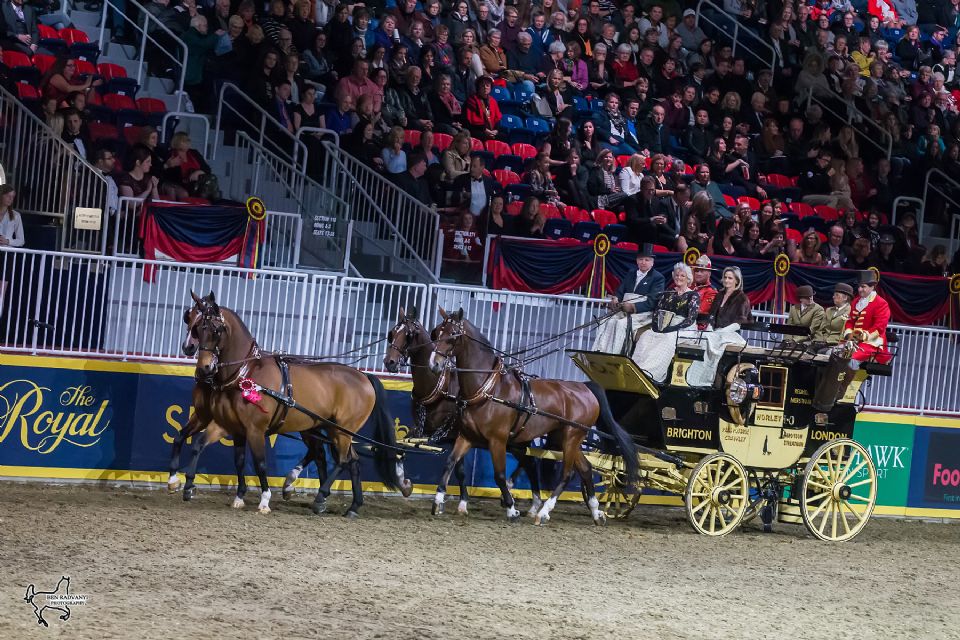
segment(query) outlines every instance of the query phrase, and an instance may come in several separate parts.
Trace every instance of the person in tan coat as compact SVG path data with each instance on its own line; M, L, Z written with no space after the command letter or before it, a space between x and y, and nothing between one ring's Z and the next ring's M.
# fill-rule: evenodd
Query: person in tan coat
M826 309L823 328L824 340L829 344L834 345L840 342L846 322L850 315L851 305L854 295L853 288L847 283L838 283L835 287L833 298L834 305Z
M801 341L824 342L826 336L824 332L825 314L823 307L814 301L815 292L811 286L807 285L798 286L796 293L799 299L799 304L793 305L788 314L787 324L807 328L810 332L810 338Z

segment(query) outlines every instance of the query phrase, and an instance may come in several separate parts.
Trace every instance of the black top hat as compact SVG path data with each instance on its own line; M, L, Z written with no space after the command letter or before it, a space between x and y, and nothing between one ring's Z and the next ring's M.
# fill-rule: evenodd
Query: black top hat
M871 270L858 271L858 284L863 284L876 285L878 282L876 271Z
M643 243L640 244L636 254L636 258L645 257L654 257L654 245L651 243Z
M834 289L834 293L841 293L847 295L852 298L854 295L854 290L849 284L841 282L842 283L837 283Z

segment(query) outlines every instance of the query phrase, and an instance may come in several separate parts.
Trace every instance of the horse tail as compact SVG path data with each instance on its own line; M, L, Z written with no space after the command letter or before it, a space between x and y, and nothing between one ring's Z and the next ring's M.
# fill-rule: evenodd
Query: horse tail
M602 432L612 436L624 460L628 484L635 484L639 479L638 449L632 438L614 418L604 389L594 382L584 383L595 396L599 404L600 412L597 428Z
M375 392L376 400L372 416L374 432L374 438L379 442L389 446L383 447L373 446L373 454L376 468L384 484L389 488L398 491L406 497L412 492L412 482L405 478L404 472L403 457L396 452L396 433L393 422L387 408L387 393L380 380L375 374L366 374Z

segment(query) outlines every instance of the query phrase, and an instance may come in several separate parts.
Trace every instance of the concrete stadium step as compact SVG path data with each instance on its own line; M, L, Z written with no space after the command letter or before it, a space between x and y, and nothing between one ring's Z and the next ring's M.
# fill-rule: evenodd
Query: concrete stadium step
M69 17L75 28L92 27L96 27L99 31L99 27L102 17L102 12L89 11L81 9L74 9L71 12Z

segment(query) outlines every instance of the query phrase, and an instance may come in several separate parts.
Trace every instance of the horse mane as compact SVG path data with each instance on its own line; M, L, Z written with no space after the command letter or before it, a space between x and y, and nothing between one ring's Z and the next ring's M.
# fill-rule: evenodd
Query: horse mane
M474 341L478 342L493 352L497 351L489 340L473 323L466 319L463 320L465 325L470 331L470 336Z
M235 324L235 328L253 340L253 335L252 333L237 313L233 311L233 310L223 306L217 306L225 319L228 318Z

